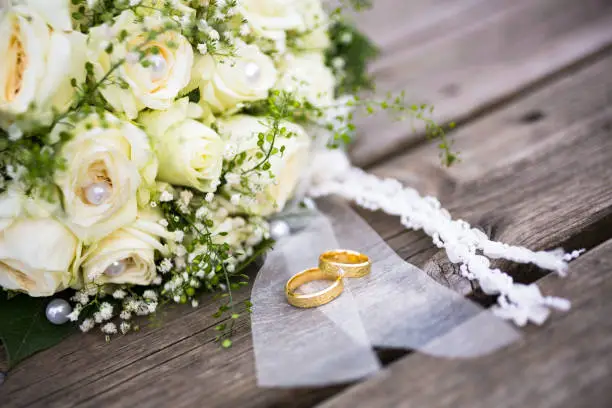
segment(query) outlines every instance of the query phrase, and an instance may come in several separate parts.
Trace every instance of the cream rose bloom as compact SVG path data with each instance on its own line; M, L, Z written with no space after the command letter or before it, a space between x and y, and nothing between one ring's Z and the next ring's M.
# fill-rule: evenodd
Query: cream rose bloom
M77 285L78 281L71 272L71 266L80 247L77 238L64 226L50 215L55 208L44 202L36 202L13 190L9 190L0 196L0 287L10 290L22 291L32 296L49 296L68 287Z
M135 222L114 232L100 241L88 248L79 262L85 283L106 284L119 284L150 285L157 275L155 261L155 251L159 251L163 254L168 255L167 247L161 243L160 238L172 239L172 235L157 222L160 218L158 214L153 212L141 212Z
M304 26L304 22L300 14L300 10L297 4L300 0L240 0L238 7L239 13L244 17L255 35L273 41L277 44L277 48L283 49L285 44L286 36L286 31L293 30L301 30Z
M88 58L94 65L95 76L99 80L108 72L113 63L121 58L126 58L127 62L118 67L116 76L127 83L129 87L125 89L118 85L110 84L101 90L104 97L116 112L124 112L129 119L136 119L139 111L145 108L160 110L168 109L182 90L189 84L193 58L192 48L188 40L177 31L167 31L161 34L154 40L145 41L144 26L155 28L160 24L154 16L145 17L145 24L137 23L137 16L131 11L125 11L116 18L114 25L110 28L104 25L91 29L88 50ZM109 38L109 31L118 33L125 29L129 34L125 41L114 46L112 56L105 52ZM131 50L146 43L143 52L148 53L146 60L149 66L145 67L138 60L138 55ZM176 48L169 47L171 43L177 44ZM158 49L157 55L152 51Z
M271 58L266 55L254 44L248 45L242 42L237 42L235 56L221 59L217 56L205 55L198 55L193 68L192 77L192 82L195 86L200 88L200 101L209 105L215 113L224 112L238 107L239 103L265 99L277 80L277 71Z
M269 160L270 166L269 170L259 175L253 174L251 182L255 185L260 184L263 190L256 195L254 202L242 202L243 210L256 215L267 216L283 209L286 203L296 188L297 184L305 169L309 155L310 139L301 126L288 122L282 122L281 126L287 129L286 137L278 135L274 145L280 150L284 146L283 153L272 155ZM270 127L269 119L244 115L236 115L230 118L218 120L220 133L228 139L228 143L235 145L237 154L247 152L247 157L242 166L241 170L249 170L261 160L256 154L261 151L257 144L259 133L265 133L269 131ZM231 183L226 186L226 192L231 195L233 194ZM264 176L269 172L273 175L273 179L268 179Z
M294 55L288 53L280 64L281 75L276 86L279 89L295 93L298 98L302 98L310 102L315 106L328 106L332 104L334 100L334 94L336 82L333 73L325 64L323 54L314 52Z
M51 121L52 108L61 111L67 110L75 94L70 82L73 77L82 82L85 74L85 35L72 31L69 9L69 0L29 0L17 5L0 9L0 55L2 59L0 66L0 125L6 127L13 123L18 115L28 113L28 122L20 123L21 127L27 127L34 119L44 123Z
M323 9L321 0L296 0L296 5L304 23L302 30L303 34L298 40L298 47L302 49L313 51L327 49L330 45L330 41L328 33L329 25L329 19L327 14Z
M177 185L192 187L204 192L214 192L218 186L223 164L224 142L214 130L195 119L202 116L202 108L196 104L188 102L188 98L179 99L168 111L153 111L142 114L140 120L148 134L152 137L154 147L159 163L158 180Z
M56 182L62 191L66 225L86 244L99 240L113 231L134 221L137 215L137 208L148 203L157 172L157 161L147 136L143 131L131 123L120 120L110 114L105 114L103 121L98 115L94 114L75 124L75 128L69 128L73 138L63 146L61 154L66 163L66 169L55 174Z

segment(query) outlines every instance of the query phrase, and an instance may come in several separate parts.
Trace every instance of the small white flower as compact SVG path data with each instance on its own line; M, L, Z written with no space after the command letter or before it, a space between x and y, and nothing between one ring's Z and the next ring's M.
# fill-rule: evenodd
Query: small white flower
M187 253L186 248L182 245L178 245L175 250L175 254L179 257L183 257Z
M169 272L172 268L173 267L172 260L168 258L164 258L160 263L158 267L158 269L160 272L161 273L165 273Z
M179 243L183 241L185 235L183 231L178 230L174 232L175 235L174 240Z
M143 294L143 298L150 300L157 300L157 294L155 291L151 290L146 290Z
M248 24L245 23L241 25L239 29L239 34L244 37L249 35L251 32L251 30Z
M205 200L210 203L211 202L212 202L214 198L214 194L212 193L207 193L205 197Z
M13 123L7 129L10 142L11 141L16 141L22 138L23 136L23 131L19 128L17 124Z
M199 302L196 300L192 300L192 302L191 303L193 308L197 308L199 306Z
M165 190L161 193L159 200L161 202L169 202L173 200L174 199L173 195L169 191Z
M180 301L180 296L176 295L173 298L173 299L175 303L179 303Z
M230 200L233 205L238 205L240 202L241 195L239 194L233 194Z
M122 334L124 334L128 333L131 327L131 324L127 322L122 322L120 325L120 330Z
M73 310L68 316L69 320L73 322L78 320L80 313L82 310L82 306L79 304L77 304Z
M195 215L196 219L200 219L205 218L208 212L208 209L205 207L201 207L197 209Z
M206 55L208 51L207 46L208 45L204 43L200 43L197 45L197 49L200 54L205 55Z
M348 44L352 42L353 37L352 33L348 32L344 32L340 37L340 42L344 44Z
M142 0L130 0L129 3L130 6L133 7L134 7L140 4Z
M161 285L162 281L162 278L159 276L155 277L152 283L154 285Z
M157 203L155 201L151 201L150 204L150 205L152 208L156 208L157 207Z
M337 57L332 60L332 66L337 69L339 70L344 68L345 64L345 60L344 59L340 57Z
M120 313L120 318L124 320L130 320L132 316L130 312L125 310Z
M115 324L111 322L107 323L101 327L101 331L106 334L116 334L117 332L117 328Z
M225 176L226 180L229 185L236 185L240 184L241 180L241 176L239 174L235 173L227 173Z
M159 224L165 228L167 228L169 224L167 220L166 219L162 219L158 221Z
M211 40L216 41L218 41L220 38L220 36L217 30L211 28L208 33L209 36Z
M147 305L148 309L148 311L150 314L155 313L156 309L157 309L158 303L156 302L152 302Z
M84 320L79 327L81 331L85 333L92 329L95 325L94 321L92 319L88 318Z
M112 296L116 299L124 299L127 294L126 292L120 289L114 291Z
M102 316L100 312L95 312L93 316L95 323L99 323L98 324L103 322Z
M186 206L188 206L190 203L194 195L193 194L190 190L182 190L180 193L180 199L182 203Z
M86 292L79 291L74 294L74 295L71 299L71 300L79 303L82 305L86 305L89 301L89 297Z
M100 315L103 320L108 320L112 318L113 312L113 307L110 303L106 302L105 302L100 305L99 311Z

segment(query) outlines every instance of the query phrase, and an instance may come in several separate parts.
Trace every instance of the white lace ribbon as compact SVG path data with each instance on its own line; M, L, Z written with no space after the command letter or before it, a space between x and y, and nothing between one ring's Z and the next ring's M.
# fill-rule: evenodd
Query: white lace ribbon
M321 212L312 218L305 229L280 241L267 258L255 281L252 296L253 305L252 328L258 381L261 386L288 387L326 385L350 381L371 375L380 369L380 364L371 347L389 347L416 350L437 356L457 358L478 356L489 353L519 338L519 334L509 325L474 303L436 282L416 267L402 260L371 227L344 203L327 199L319 201ZM347 248L365 253L373 260L372 273L367 277L356 279L345 279L345 291L339 298L328 304L315 309L297 309L287 304L283 289L290 276L300 271L317 265L319 253L336 248Z
M381 210L387 214L399 216L402 224L409 229L422 230L431 237L436 247L445 248L449 261L460 264L461 274L468 279L477 281L484 292L488 294L498 294L498 303L493 309L498 316L512 320L520 326L530 322L540 324L547 320L551 308L567 311L570 307L570 302L565 299L542 295L536 284L526 285L513 282L513 278L496 268L490 268L490 259L501 258L520 263L533 263L541 268L557 272L561 276L565 276L567 269L567 262L579 256L582 251L577 251L567 254L560 250L535 252L528 249L492 241L480 230L473 228L464 220L453 220L448 212L442 208L438 200L432 197L421 197L416 190L402 186L396 179L382 179L351 166L345 154L340 151L318 152L311 167L312 171L308 195L315 197L337 195L354 202L360 206L374 211Z

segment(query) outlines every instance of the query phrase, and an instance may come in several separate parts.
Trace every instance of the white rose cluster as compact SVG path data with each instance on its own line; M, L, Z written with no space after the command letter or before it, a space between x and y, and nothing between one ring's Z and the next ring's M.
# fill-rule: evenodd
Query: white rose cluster
M291 105L303 100L318 107L334 104L335 79L325 64L324 51L330 44L327 16L319 0L242 0L234 6L227 2L147 1L114 2L103 14L95 2L60 0L6 0L0 8L0 135L11 146L42 139L40 156L58 161L48 177L51 198L28 188L18 164L4 167L0 177L0 288L45 297L70 288L78 290L73 299L77 304L69 319L76 320L95 293L112 293L113 299L123 302L122 327L109 322L115 310L108 302L80 325L84 331L100 323L105 333L126 332L130 315L152 313L162 292L175 302L192 301L192 289L212 284L216 270L210 265L220 258L230 272L246 261L269 236L266 218L282 210L294 195L308 163L312 143L306 127L292 122L288 113L274 111L273 95L292 94ZM197 277L188 263L215 245L228 253L199 263ZM127 289L132 285L147 287L140 299Z

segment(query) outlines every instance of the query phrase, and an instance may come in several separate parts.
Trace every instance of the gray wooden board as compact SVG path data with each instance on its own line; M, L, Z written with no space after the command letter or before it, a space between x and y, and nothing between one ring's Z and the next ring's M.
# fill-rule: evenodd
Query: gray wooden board
M436 149L421 146L374 170L379 174L392 175L442 197L443 203L457 214L484 228L494 236L514 243L543 248L564 244L593 246L609 237L611 198L610 185L612 150L610 99L611 64L609 57L568 71L533 94L523 93L516 102L463 128L456 133L457 147L464 152L464 162L450 170L441 169L435 161ZM0 405L5 406L161 406L309 406L338 392L341 387L312 390L263 390L256 387L250 334L247 321L240 320L232 349L223 352L213 343L215 319L210 318L217 305L210 296L204 296L198 310L180 307L168 310L162 324L144 328L140 333L104 343L99 333L73 336L56 347L35 356L18 367L0 390ZM464 293L471 287L451 273L452 269L423 233L403 231L395 218L361 212L400 255ZM574 21L575 11L566 16L566 34L557 52L566 53L580 19ZM550 65L546 72L558 72L567 59L551 58L549 62L540 55L536 60ZM595 36L579 38L590 44L578 58L601 48ZM545 114L540 120L525 120L525 115L538 108ZM458 34L465 42L473 42L479 38ZM602 2L594 4L602 7L601 18L607 16ZM513 272L530 273L532 269L522 268ZM248 296L248 288L239 295L242 300ZM500 80L496 77L486 77L482 80ZM514 85L523 87L529 80Z
M419 354L412 354L388 366L383 373L368 381L353 387L320 405L322 407L454 407L484 408L527 407L549 408L556 407L573 407L607 408L612 406L612 389L610 389L612 374L612 295L612 240L608 240L573 263L571 276L566 279L548 276L539 282L543 289L571 299L574 307L569 313L557 316L542 327L530 327L525 330L523 340L491 355L469 360L454 360L438 359Z
M421 28L416 34L410 21L395 29L406 32L400 47L393 48L373 66L379 92L406 90L408 101L435 105L434 118L442 123L450 121L465 122L481 114L491 107L517 95L520 90L570 66L579 60L612 45L612 3L608 0L492 0L482 4L464 1L464 7L438 8L440 15L454 9L457 13L441 20L425 12L425 21L432 24L419 23ZM389 125L385 114L361 120L360 136L351 148L355 163L361 165L372 164L396 152L399 148L409 146L423 139L420 123L413 123L418 132L413 132L410 122L399 122ZM377 10L376 18L398 22L394 6ZM402 2L401 10L408 9L411 2ZM371 34L379 41L376 34L374 29Z

